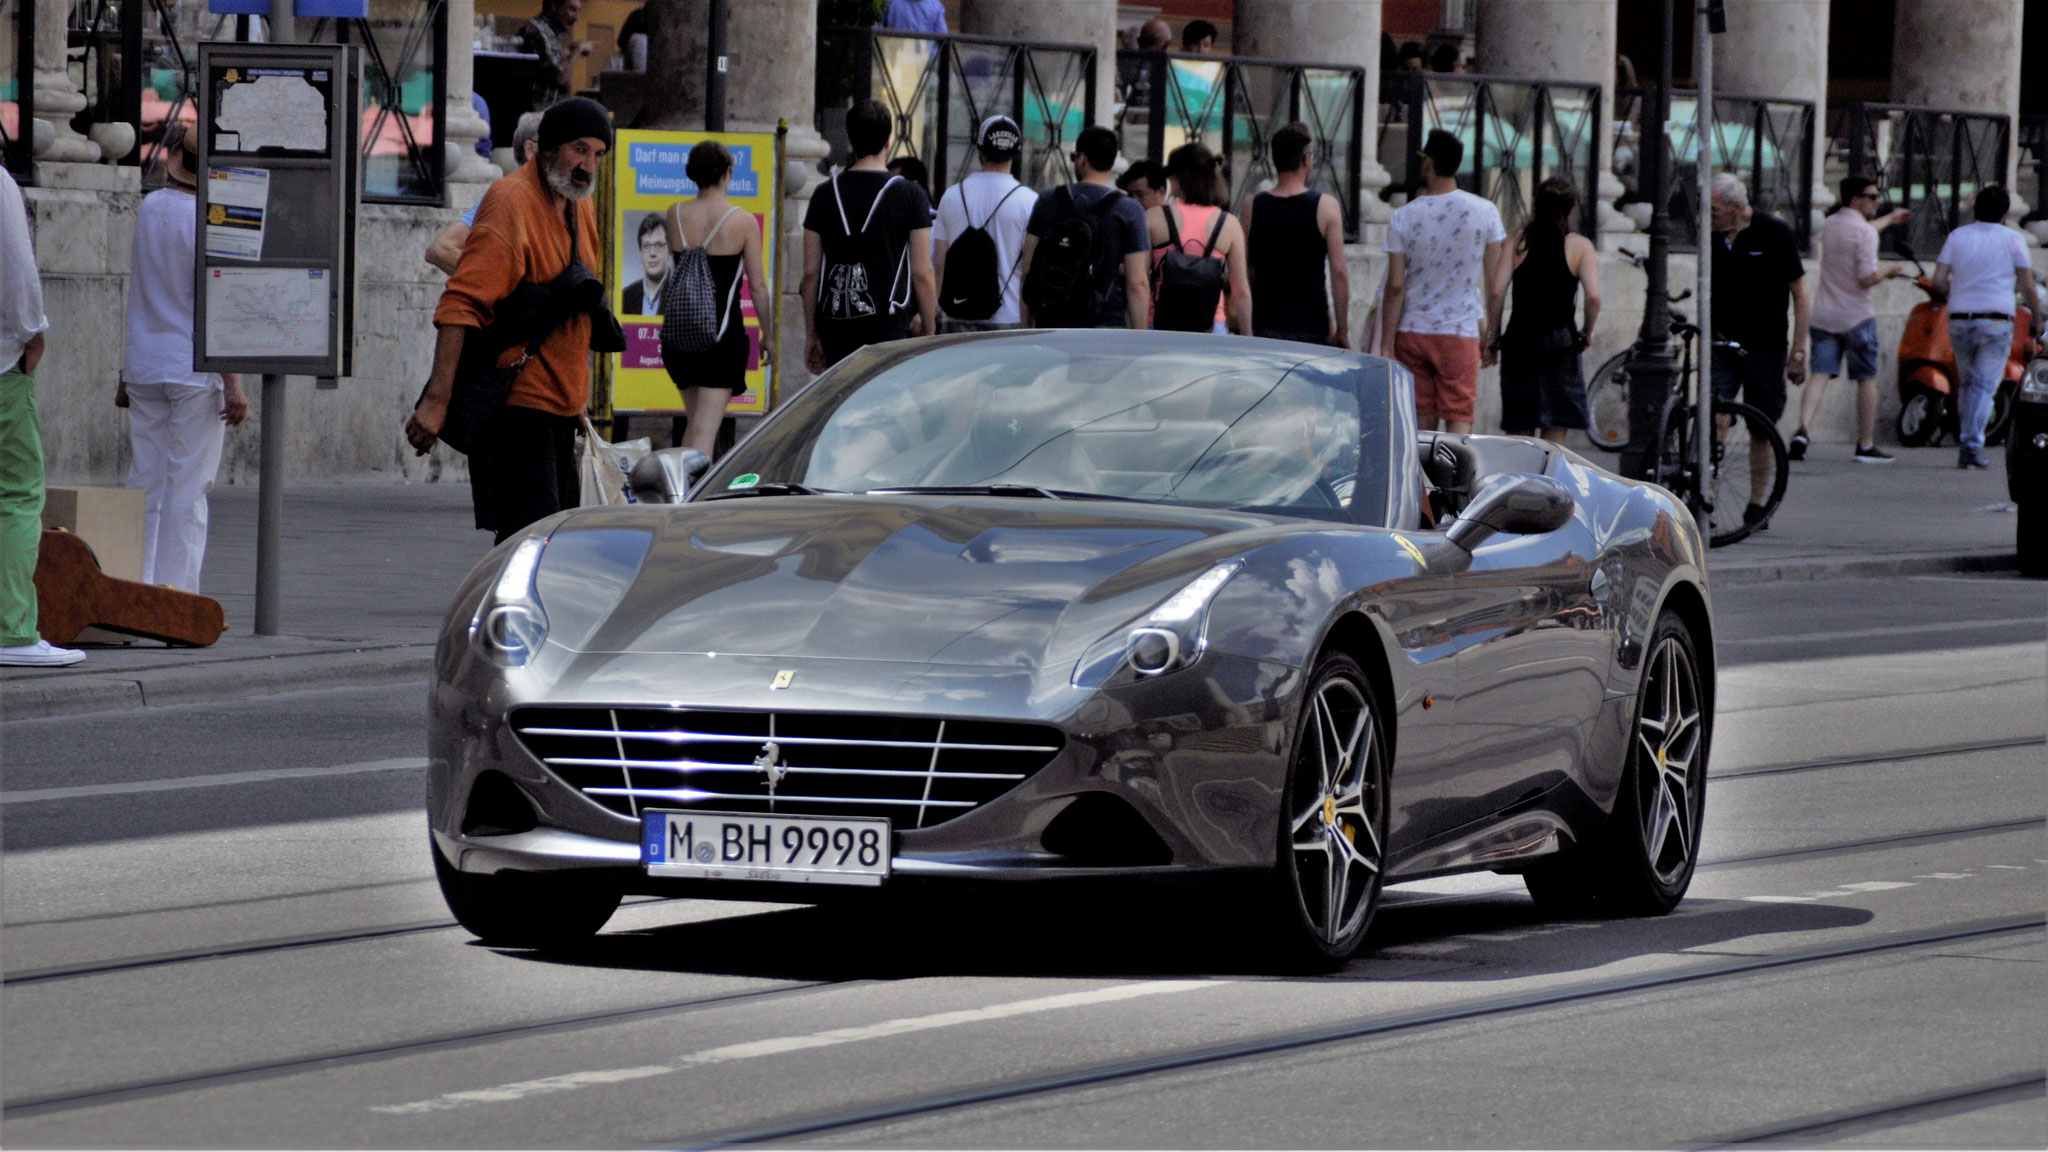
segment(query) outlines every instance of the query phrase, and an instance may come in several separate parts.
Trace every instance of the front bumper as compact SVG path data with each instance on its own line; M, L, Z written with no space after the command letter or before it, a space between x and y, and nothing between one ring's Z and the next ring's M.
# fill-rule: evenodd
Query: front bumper
M993 799L959 816L922 828L897 827L891 873L906 879L1016 880L1176 873L1266 867L1274 860L1279 799L1299 671L1286 665L1211 652L1190 668L1156 679L1091 691L1069 687L1064 676L1021 670L737 656L557 655L528 669L499 670L456 651L445 652L430 704L428 808L436 849L459 870L476 873L600 869L628 875L632 890L667 892L677 885L645 877L640 856L641 822L587 797L540 761L514 731L507 719L521 705L553 705L839 713L1029 722L1059 729L1065 742L1049 763ZM487 773L501 774L533 810L534 827L509 831L475 827L471 800ZM757 884L690 884L699 894L765 899ZM1092 823L1061 816L1087 796ZM1076 822L1094 828L1095 842L1074 839ZM770 687L784 671L793 673L785 690Z

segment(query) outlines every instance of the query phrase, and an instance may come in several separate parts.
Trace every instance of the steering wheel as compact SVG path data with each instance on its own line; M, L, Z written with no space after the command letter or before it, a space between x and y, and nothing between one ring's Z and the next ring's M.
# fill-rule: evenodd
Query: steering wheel
M1304 461L1299 457L1275 448L1264 446L1249 446L1230 450L1201 460L1176 488L1176 494L1184 497L1217 487L1226 488L1225 497L1231 498L1228 481L1245 473L1257 473L1275 477L1284 476L1303 467ZM1330 483L1318 474L1303 495L1314 492L1321 507L1340 510L1343 506L1341 499ZM1308 503L1298 500L1293 503Z

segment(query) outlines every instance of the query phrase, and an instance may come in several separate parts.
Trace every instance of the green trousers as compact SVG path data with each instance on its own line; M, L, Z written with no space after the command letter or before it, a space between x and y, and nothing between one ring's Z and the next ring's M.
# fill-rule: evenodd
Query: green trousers
M17 370L0 373L0 648L36 643L38 612L33 578L38 556L44 498L45 475L33 376Z

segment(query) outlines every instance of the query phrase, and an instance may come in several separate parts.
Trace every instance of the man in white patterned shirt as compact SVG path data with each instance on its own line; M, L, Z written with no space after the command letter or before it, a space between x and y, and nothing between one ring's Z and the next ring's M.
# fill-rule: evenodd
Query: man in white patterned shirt
M1498 210L1487 200L1457 188L1455 178L1463 157L1463 145L1453 134L1432 130L1421 151L1425 191L1393 213L1384 244L1390 262L1380 311L1381 345L1414 374L1417 414L1422 429L1464 433L1472 430L1476 405L1477 379L1487 338L1483 285L1491 282L1506 236Z

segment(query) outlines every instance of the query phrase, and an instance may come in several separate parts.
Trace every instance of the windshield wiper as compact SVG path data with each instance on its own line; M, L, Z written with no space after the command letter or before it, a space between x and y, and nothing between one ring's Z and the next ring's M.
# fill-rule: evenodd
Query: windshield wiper
M1068 495L1032 485L1010 484L969 484L961 485L895 486L868 489L867 494L966 495L979 495L1059 499Z
M708 500L754 496L780 496L791 495L804 496L836 493L836 490L814 488L795 482L763 482L747 488L731 489L710 495L702 499Z

